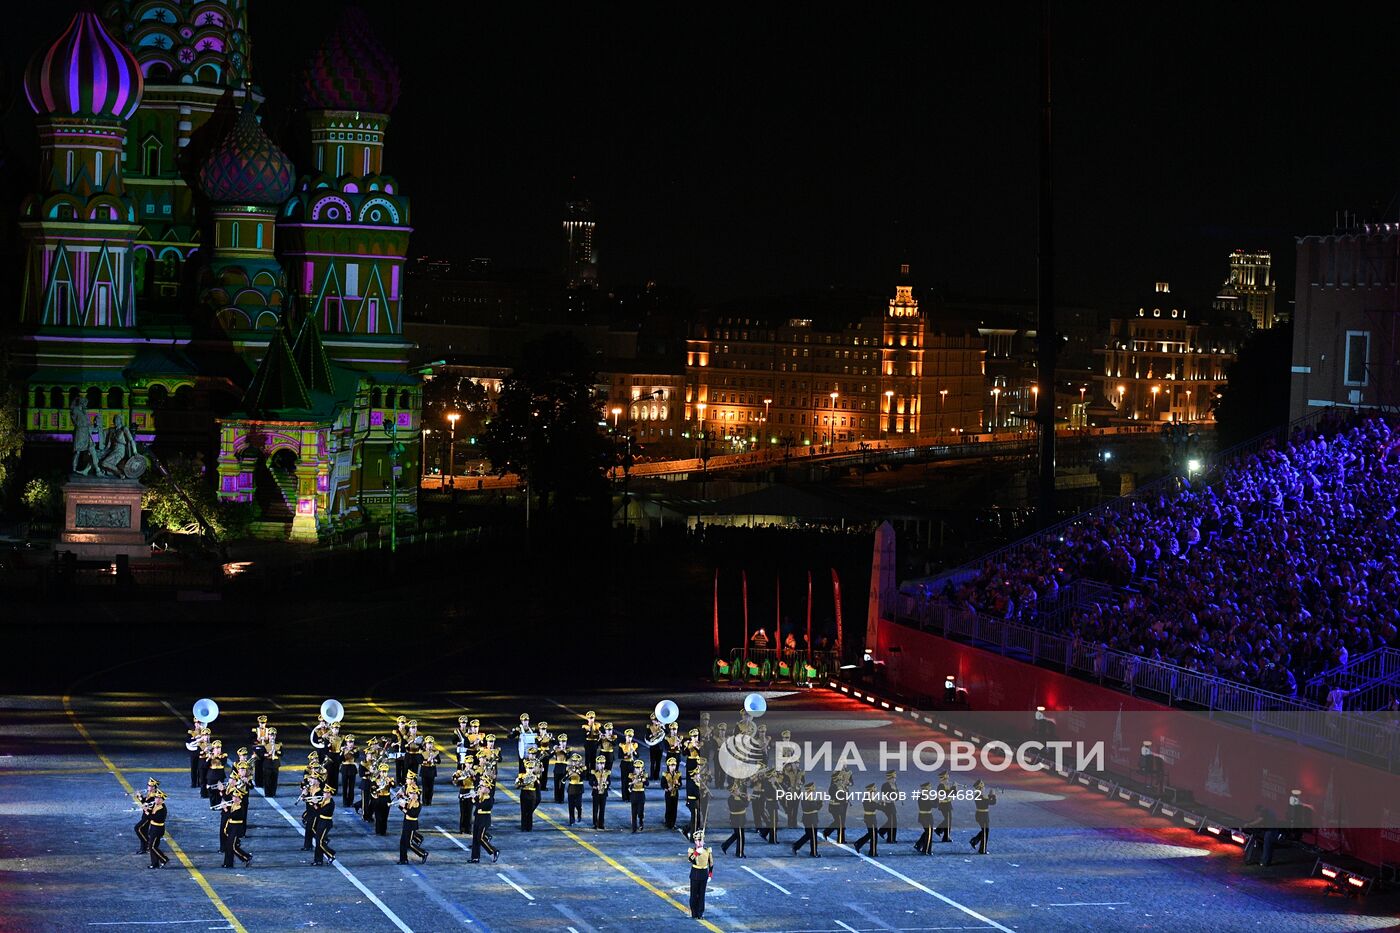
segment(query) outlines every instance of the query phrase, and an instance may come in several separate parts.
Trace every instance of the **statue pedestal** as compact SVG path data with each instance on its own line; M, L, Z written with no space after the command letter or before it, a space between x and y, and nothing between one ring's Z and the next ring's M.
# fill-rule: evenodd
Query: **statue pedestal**
M74 476L64 486L65 522L58 549L72 551L81 559L108 559L123 555L132 558L149 557L149 550L141 526L141 507L143 487L139 481L109 477Z

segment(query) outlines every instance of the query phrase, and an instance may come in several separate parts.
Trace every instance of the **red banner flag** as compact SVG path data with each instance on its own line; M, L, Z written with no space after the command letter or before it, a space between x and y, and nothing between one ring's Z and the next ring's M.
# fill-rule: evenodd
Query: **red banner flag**
M781 658L782 644L781 621L781 576L776 577L776 586L775 633L774 644L779 653L777 657Z
M843 640L842 631L843 627L840 584L837 569L831 568L835 609L835 663L839 669L843 655Z
M745 669L745 673L747 672L749 637L749 622L748 609L747 578L746 571L741 571L742 585L743 611L744 632L743 633L743 654Z
M719 571L716 567L714 582L713 611L713 638L714 654L716 658L720 658L720 651L719 606L718 601Z
M813 597L812 586L812 575L810 569L807 573L807 595L806 618L806 644L805 649L810 653L813 649L811 628L812 612L812 601Z

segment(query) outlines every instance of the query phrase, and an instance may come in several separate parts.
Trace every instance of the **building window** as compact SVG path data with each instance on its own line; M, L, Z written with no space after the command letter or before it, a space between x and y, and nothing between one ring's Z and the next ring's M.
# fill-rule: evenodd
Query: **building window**
M1368 367L1370 335L1368 331L1346 331L1346 348L1344 384L1348 386L1366 386L1368 382Z

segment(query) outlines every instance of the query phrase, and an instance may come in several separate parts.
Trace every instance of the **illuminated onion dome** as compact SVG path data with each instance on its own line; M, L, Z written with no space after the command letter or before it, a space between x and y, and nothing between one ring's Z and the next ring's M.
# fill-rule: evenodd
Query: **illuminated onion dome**
M213 202L227 204L276 205L285 202L292 194L295 169L289 157L273 143L263 130L251 106L245 106L224 137L213 149L199 170L199 186Z
M25 92L35 113L59 116L82 116L128 120L136 110L142 96L143 78L136 58L126 46L110 34L94 11L77 12L65 31L47 50L37 54L31 59L24 77Z
M303 92L308 108L389 114L396 103L400 92L400 78L397 65L380 43L366 15L361 10L352 7L346 10L337 28L311 57L303 77Z

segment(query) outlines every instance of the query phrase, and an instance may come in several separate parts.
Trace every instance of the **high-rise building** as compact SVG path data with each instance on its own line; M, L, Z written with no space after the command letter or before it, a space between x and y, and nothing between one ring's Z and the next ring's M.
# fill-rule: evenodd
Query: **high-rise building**
M1326 236L1305 236L1297 240L1297 274L1291 373L1290 414L1295 419L1325 407L1393 410L1400 402L1400 367L1397 363L1396 325L1400 320L1400 288L1397 284L1397 270L1400 265L1400 223L1363 225Z
M1271 269L1271 254L1267 251L1249 251L1237 249L1230 254L1228 274L1213 305L1216 310L1237 312L1249 315L1257 329L1269 329L1279 322L1275 307L1276 288Z
M793 314L718 315L696 326L687 342L685 419L693 436L704 435L710 449L743 448L757 442L803 446L869 440L930 437L982 430L983 342L974 334L940 332L920 307L904 265L894 296L883 310L840 321L819 321L817 315L803 316L799 306Z
M571 289L596 288L598 284L598 265L595 241L596 226L591 201L587 199L567 201L563 223L564 247L564 274L567 287Z

